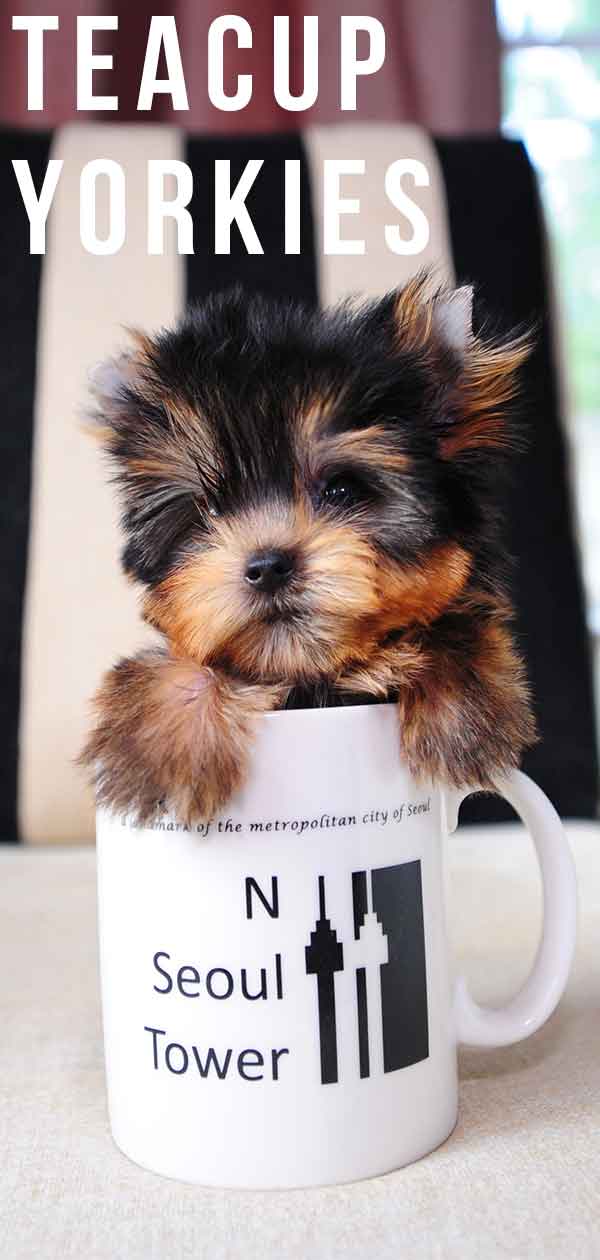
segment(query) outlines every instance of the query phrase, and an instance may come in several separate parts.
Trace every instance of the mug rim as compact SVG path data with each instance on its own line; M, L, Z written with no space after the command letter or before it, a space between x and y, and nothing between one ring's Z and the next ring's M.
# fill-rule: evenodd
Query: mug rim
M373 739L378 740L384 733L390 712L396 710L397 706L392 700L380 703L372 704L357 704L329 707L315 707L311 708L268 711L256 717L255 737L258 744L263 742L262 736L269 743L277 727L272 725L278 721L282 724L281 739L292 742L291 749L295 750L293 728L297 722L296 736L301 740L306 735L310 740L310 733L301 730L307 723L315 727L313 738L317 739L316 725L320 726L321 734L324 723L345 725L347 738L364 738L357 723L358 714L363 714L363 720L367 725L367 738L371 749ZM95 814L113 814L112 808L99 804L96 793L95 798ZM291 729L285 732L283 727L287 723ZM405 765L401 756L399 756L399 765ZM329 749L334 735L330 735ZM137 823L132 825L134 829L139 829ZM339 733L341 738L344 732L342 728Z
M327 719L333 719L334 715L338 716L342 714L349 715L375 710L377 711L395 709L396 705L394 701L385 701L380 703L370 704L358 704L331 706L320 706L292 709L271 710L262 714L261 718L271 722L276 719L287 718L287 719L301 716L305 718L307 714L323 717L327 715Z

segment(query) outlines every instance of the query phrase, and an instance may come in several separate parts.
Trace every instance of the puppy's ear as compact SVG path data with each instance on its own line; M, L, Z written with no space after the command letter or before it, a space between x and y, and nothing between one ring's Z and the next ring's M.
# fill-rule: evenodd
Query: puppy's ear
M432 329L436 337L447 347L462 357L467 353L473 339L472 322L473 300L473 286L462 286L454 290L443 291L433 299L432 316Z
M519 445L512 404L518 392L520 369L532 350L532 338L528 332L506 339L481 337L474 334L472 325L473 291L471 286L434 289L432 277L427 271L418 274L391 297L397 349L415 357L435 385L438 401L431 411L441 457L447 461L465 457L472 461L479 454L508 452Z
M462 357L466 352L473 338L472 327L473 286L462 286L456 289L435 287L432 274L427 269L418 273L404 286L391 295L392 303L392 313L398 348L410 352L432 353L436 347Z
M119 488L123 508L121 522L127 540L121 559L128 575L150 585L164 575L167 558L197 514L196 499L200 492L198 467L193 455L201 446L198 431L192 441L194 423L200 432L198 418L185 408L161 372L160 345L141 333L132 333L133 344L131 348L97 366L90 375L90 390L93 402L87 414L92 430L103 446L114 468L114 479Z
M472 459L480 453L508 454L520 447L520 434L514 405L520 389L520 370L532 351L532 338L528 332L504 340L480 338L468 332L459 349L457 341L461 334L456 324L456 312L452 312L451 321L455 343L452 348L459 355L460 363L447 392L445 417L440 434L439 448L442 459L453 460L465 457Z

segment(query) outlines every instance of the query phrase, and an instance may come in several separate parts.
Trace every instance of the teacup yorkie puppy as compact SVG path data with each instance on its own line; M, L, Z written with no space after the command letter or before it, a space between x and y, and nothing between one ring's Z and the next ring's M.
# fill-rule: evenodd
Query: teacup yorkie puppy
M529 350L525 337L502 343L472 335L470 289L433 292L425 275L378 301L316 313L233 291L190 309L173 330L136 338L132 351L104 366L96 378L97 420L123 496L124 570L145 587L144 616L165 637L164 647L122 661L108 672L95 699L97 723L81 759L93 770L99 802L148 822L162 808L189 824L214 815L245 779L256 719L265 712L282 707L396 701L400 748L414 774L458 785L491 786L492 775L514 765L535 736L523 668L512 641L496 500L499 468L514 446L510 408L517 372Z

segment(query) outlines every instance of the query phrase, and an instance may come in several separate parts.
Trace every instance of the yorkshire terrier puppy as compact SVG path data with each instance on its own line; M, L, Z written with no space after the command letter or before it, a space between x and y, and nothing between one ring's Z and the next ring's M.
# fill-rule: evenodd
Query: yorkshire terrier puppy
M174 330L137 338L131 351L103 368L96 380L97 419L123 498L124 569L145 588L144 617L164 635L164 647L122 661L108 672L95 699L97 723L81 759L93 771L99 802L147 821L164 808L189 825L219 811L246 776L256 721L273 708L394 700L397 706L399 748L414 774L455 785L490 786L493 774L515 765L535 734L523 668L512 641L497 506L498 473L515 445L511 409L516 375L529 350L524 337L498 343L472 335L470 289L432 292L426 276L377 301L317 313L232 291L188 310Z

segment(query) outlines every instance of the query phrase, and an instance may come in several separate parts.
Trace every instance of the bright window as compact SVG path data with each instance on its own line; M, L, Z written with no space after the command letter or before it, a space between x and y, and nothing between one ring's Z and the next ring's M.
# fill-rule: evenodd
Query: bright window
M566 408L570 431L590 623L595 632L600 635L600 0L497 0L498 23L503 43L503 127L506 134L522 137L538 172L556 271L556 282L566 378Z

